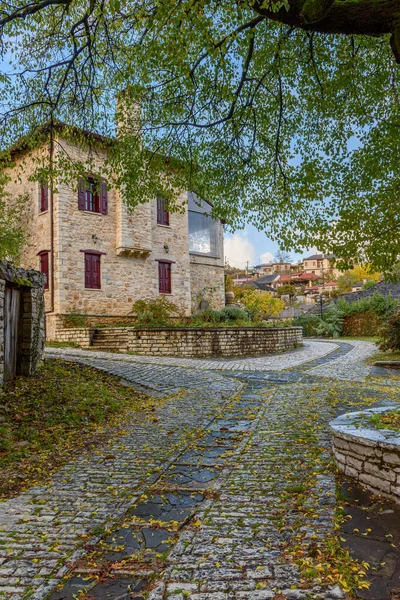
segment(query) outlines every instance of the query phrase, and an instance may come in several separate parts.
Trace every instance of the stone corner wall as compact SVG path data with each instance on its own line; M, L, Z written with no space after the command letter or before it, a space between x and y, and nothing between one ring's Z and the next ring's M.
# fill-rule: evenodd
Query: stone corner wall
M400 504L400 445L387 444L381 443L368 437L364 430L364 436L353 436L337 430L331 426L333 451L339 470L347 476L355 480L362 486L376 494L382 495Z
M87 327L89 328L68 328L58 329L56 332L54 341L61 342L76 344L82 348L86 348L91 347L94 333L94 328Z
M26 270L0 259L0 387L4 385L6 361L8 358L5 354L5 326L6 310L5 301L7 288L18 288L21 293L21 314L17 316L19 333L17 341L17 374L26 375L31 375L35 372L43 357L45 337L45 317L44 294L45 276L41 273L32 269Z

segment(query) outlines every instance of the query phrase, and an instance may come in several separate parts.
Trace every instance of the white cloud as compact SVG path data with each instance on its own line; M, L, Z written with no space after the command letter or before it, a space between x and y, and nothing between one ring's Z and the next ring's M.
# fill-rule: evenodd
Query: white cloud
M225 259L232 267L241 268L245 268L248 260L249 266L253 265L255 260L256 252L255 246L248 240L246 230L243 234L239 233L236 233L232 236L225 238L224 247Z
M260 262L263 264L267 263L275 261L274 260L274 255L270 252L264 252L260 257Z

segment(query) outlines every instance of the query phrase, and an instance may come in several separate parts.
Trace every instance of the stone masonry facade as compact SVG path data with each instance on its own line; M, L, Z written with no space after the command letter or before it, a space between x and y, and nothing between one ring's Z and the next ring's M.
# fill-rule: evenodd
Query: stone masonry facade
M66 342L73 342L82 347L88 347L92 346L100 350L108 350L133 353L138 355L153 356L206 357L254 356L286 351L302 346L302 327L271 328L262 327L246 328L164 328L138 329L137 328L121 328L99 329L95 331L91 329L61 329L57 331L57 341Z
M158 261L167 261L171 266L171 293L167 296L188 315L197 309L201 300L206 299L215 310L224 306L223 225L217 221L217 251L213 253L189 252L189 227L188 192L181 192L179 201L184 208L181 212L170 212L168 226L157 223L157 200L154 198L130 211L120 191L108 184L108 209L106 214L79 209L78 202L79 179L55 182L53 195L47 210L43 211L40 202L41 185L34 177L35 170L43 159L45 148L27 151L20 150L16 153L13 168L9 170L10 180L8 191L12 202L21 197L25 199L23 206L23 226L28 233L26 245L21 254L22 267L40 269L40 252L49 252L49 289L45 291L47 338L55 340L55 330L63 323L59 316L74 313L84 314L98 322L132 315L132 304L139 299L155 298L159 296ZM107 145L99 145L98 151L92 152L60 134L55 143L55 153L69 156L70 161L88 163L88 176L92 174L99 180L106 180ZM100 257L101 289L86 289L85 284L85 251L97 252Z
M21 305L17 315L15 326L18 336L15 342L17 355L16 368L16 374L28 376L33 374L43 357L45 336L44 297L43 291L44 285L44 276L38 271L20 269L1 259L0 264L0 388L4 383L6 362L9 358L9 349L5 347L6 320L10 319L6 309L6 300L7 290L11 289L19 291L21 298Z

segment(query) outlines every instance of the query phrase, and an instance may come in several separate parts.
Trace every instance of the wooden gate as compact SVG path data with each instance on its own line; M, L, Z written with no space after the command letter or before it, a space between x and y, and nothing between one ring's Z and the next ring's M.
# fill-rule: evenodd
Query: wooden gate
M15 377L18 371L18 360L21 317L21 290L13 287L5 287L5 293L4 316L4 370L5 380L9 380Z

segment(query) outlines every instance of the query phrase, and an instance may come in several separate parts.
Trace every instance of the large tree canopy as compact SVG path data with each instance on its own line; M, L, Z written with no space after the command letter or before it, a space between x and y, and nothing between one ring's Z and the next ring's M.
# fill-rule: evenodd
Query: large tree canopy
M108 135L115 135L113 118L116 95L124 90L124 105L141 108L117 117L125 125L109 153L109 168L118 186L124 186L127 203L135 204L162 190L173 205L177 188L184 186L213 201L215 215L223 218L234 228L252 222L288 250L315 245L349 261L361 258L377 270L387 271L400 254L399 151L399 47L400 2L391 0L144 0L0 0L0 28L4 66L0 89L1 145L5 148L36 125L56 119ZM59 168L67 173L68 156Z

